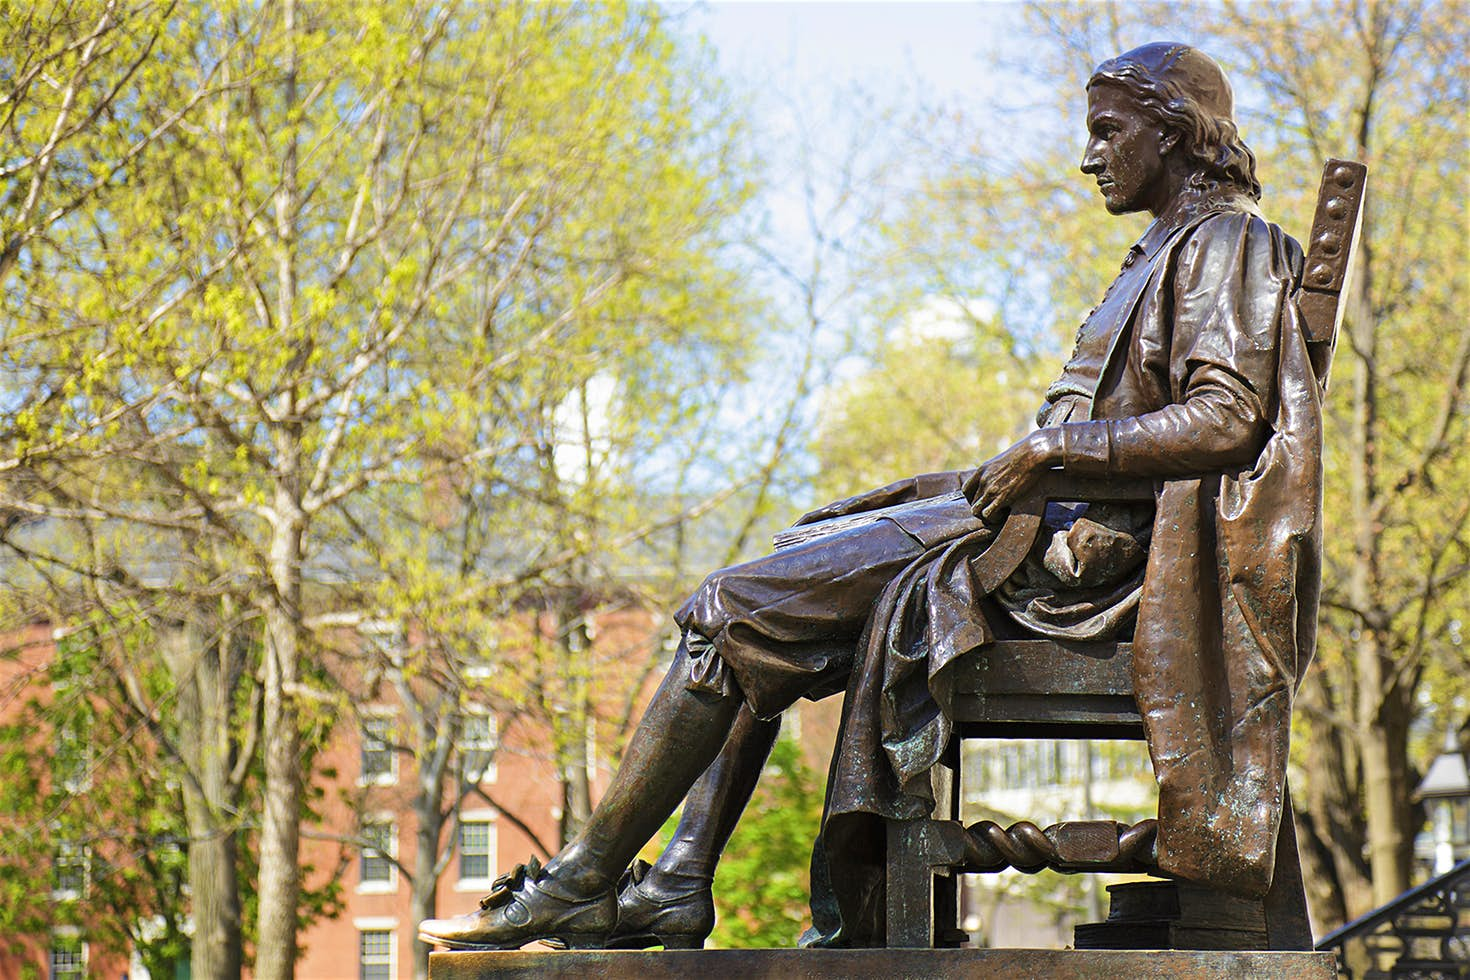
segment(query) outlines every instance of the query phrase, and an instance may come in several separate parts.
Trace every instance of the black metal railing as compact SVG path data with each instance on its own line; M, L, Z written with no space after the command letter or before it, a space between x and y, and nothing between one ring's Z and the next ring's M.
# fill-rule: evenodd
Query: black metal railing
M1340 972L1349 980L1470 980L1470 859L1441 875L1401 895L1398 899L1337 929L1317 943L1317 949L1337 952Z

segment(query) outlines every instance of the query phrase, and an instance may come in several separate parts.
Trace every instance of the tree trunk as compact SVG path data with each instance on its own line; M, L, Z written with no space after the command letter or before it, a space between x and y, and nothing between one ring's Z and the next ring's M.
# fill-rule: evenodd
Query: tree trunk
M1335 697L1327 664L1310 671L1297 700L1304 713L1312 719L1310 756L1314 763L1301 783L1297 819L1301 854L1306 872L1307 895L1315 927L1322 933L1372 908L1372 890L1365 859L1366 837L1360 814L1361 769L1355 731L1333 721L1345 709Z
M233 830L218 829L211 836L203 837L195 829L197 804L191 805L186 796L186 810L190 824L189 879L191 890L191 913L194 929L190 960L191 976L206 980L239 980L243 960L241 930L242 914L237 877L237 836Z
M437 916L437 896L439 847L444 828L444 820L438 803L442 792L442 780L438 780L438 791L432 797L421 792L414 801L413 808L417 817L416 848L410 898L410 921L412 925ZM430 946L417 938L413 942L413 967L415 980L428 980Z
M295 698L300 656L300 520L275 529L271 560L278 601L266 609L266 672L263 701L265 775L259 873L259 945L255 975L263 980L288 980L293 975L296 946L296 917L300 888L299 857L299 825L303 792L300 714ZM291 505L283 493L278 495L277 507Z
M589 748L591 717L588 673L589 637L585 615L574 609L574 625L568 630L563 644L564 672L567 690L568 714L565 720L567 734L564 743L562 768L563 786L563 804L560 830L562 846L578 834L590 817L592 811L591 792L591 762Z
M179 747L187 773L182 785L188 840L188 870L194 938L191 948L191 975L206 980L238 980L242 966L241 908L237 864L237 836L232 815L239 800L230 780L232 756L231 710L234 694L231 672L221 660L230 653L220 645L208 650L197 623L162 623L158 627L163 655L175 680Z
M1364 673L1364 688L1360 691L1361 713L1363 782L1373 903L1382 906L1409 888L1409 869L1412 843L1408 802L1410 790L1404 747L1407 743L1408 712L1385 674L1392 667L1375 632L1366 630L1358 645L1359 667ZM1377 686L1367 686L1376 680Z
M265 773L259 878L259 919L256 976L262 980L289 980L294 974L298 901L300 894L299 841L303 786L300 712L296 701L302 633L302 563L306 516L302 508L303 424L297 417L297 401L292 379L287 378L274 413L275 486L269 563L274 589L266 604L266 677L263 699ZM296 224L298 207L296 123L290 122L283 150L280 181L275 197L277 268L276 326L285 344L300 344L295 338ZM284 39L283 101L287 120L295 112L297 101L296 3L284 0L282 14ZM295 371L299 355L286 370Z
M1406 692L1397 680L1382 571L1380 510L1382 506L1379 466L1380 435L1379 402L1380 367L1377 322L1371 306L1372 255L1366 240L1359 249L1359 274L1344 296L1359 362L1353 389L1351 518L1353 526L1354 558L1348 593L1357 617L1350 649L1356 667L1357 699L1354 707L1361 764L1373 902L1384 905L1408 888L1412 833L1408 825L1407 726L1411 706L1404 703ZM1367 146L1359 145L1360 155L1367 156Z

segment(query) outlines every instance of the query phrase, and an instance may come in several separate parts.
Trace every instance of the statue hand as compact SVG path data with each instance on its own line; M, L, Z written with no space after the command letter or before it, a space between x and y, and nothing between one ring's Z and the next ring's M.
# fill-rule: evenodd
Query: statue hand
M962 490L975 515L983 520L992 521L998 518L999 513L1034 487L1044 472L1062 460L1061 432L1056 429L1041 429L1030 434L979 467L963 484Z
M831 503L806 513L794 523L793 527L815 523L834 518L882 508L915 499L914 479L910 478Z

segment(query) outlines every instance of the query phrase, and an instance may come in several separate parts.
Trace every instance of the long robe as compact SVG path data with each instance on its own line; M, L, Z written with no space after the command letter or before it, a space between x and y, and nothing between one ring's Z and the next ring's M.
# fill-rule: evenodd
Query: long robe
M1239 894L1261 896L1269 889L1283 804L1292 697L1314 649L1320 579L1321 447L1320 387L1311 368L1295 298L1302 262L1300 247L1239 194L1216 192L1186 196L1152 225L1125 264L1124 308L1086 420L1062 423L1066 472L1157 478L1156 510L1133 642L1134 685L1160 790L1158 856L1163 871ZM853 946L882 942L882 818L914 819L933 808L927 773L950 741L951 666L993 639L969 565L988 538L969 535L937 543L893 580L878 601L859 645L830 779L822 839L813 860L814 921L828 943Z

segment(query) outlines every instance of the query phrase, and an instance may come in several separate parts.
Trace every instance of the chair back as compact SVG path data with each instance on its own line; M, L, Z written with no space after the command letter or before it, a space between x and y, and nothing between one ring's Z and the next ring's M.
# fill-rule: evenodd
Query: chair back
M1305 323L1309 354L1319 382L1325 392L1338 333L1344 313L1341 293L1351 281L1361 226L1367 167L1360 162L1329 159L1324 168L1313 224L1307 249L1303 277L1297 298Z

